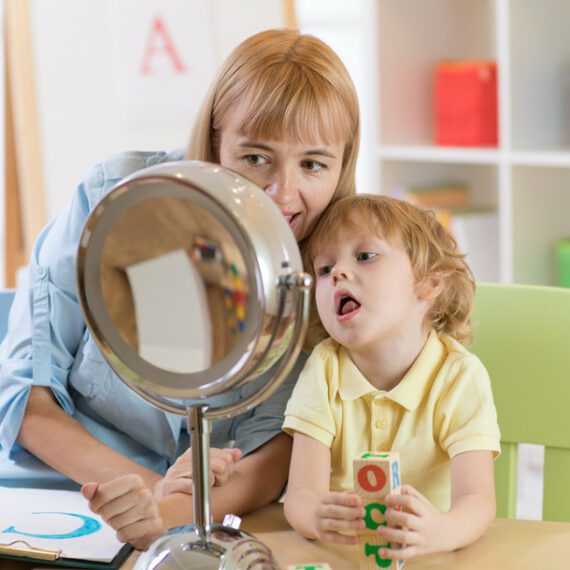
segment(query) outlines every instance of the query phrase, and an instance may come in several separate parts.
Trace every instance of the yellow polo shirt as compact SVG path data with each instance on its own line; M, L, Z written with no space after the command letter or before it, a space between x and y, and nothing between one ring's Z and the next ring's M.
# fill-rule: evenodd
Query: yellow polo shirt
M378 390L368 382L353 362L347 350L331 338L317 345L309 358L287 405L283 429L290 434L296 431L314 438L331 449L331 490L342 491L354 488L352 461L362 451L396 451L400 454L402 482L414 486L444 512L450 509L450 476L451 458L465 451L488 450L500 454L500 436L488 373L479 359L451 337L432 331L424 347L408 372L398 385L389 391Z

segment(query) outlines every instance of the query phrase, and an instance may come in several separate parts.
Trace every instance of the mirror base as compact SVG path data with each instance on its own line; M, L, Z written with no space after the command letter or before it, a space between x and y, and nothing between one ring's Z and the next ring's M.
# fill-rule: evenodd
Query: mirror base
M244 570L248 568L255 568L261 570L279 570L280 567L269 548L253 536L237 529L221 525L213 525L209 540L200 536L197 529L194 525L189 525L172 529L167 533L153 542L147 550L138 558L133 570L180 570L190 568L198 570Z

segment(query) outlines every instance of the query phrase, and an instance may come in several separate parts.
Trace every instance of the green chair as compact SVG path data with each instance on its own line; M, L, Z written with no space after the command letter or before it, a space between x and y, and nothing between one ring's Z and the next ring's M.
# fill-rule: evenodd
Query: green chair
M531 443L545 445L543 504L543 520L570 521L570 289L524 285L478 284L474 315L474 342L471 349L483 362L489 371L501 430L502 456L494 463L497 494L497 513L499 517L515 517L517 482L517 443Z

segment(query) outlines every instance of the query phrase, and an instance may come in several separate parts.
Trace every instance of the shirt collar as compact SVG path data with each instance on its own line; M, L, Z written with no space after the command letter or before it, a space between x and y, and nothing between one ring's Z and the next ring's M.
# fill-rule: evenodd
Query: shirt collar
M410 369L398 385L388 392L377 390L362 374L352 360L346 348L340 346L339 355L340 367L339 396L344 400L355 400L369 394L377 395L382 394L396 402L409 411L414 410L423 399L433 379L439 370L447 354L445 347L436 332L432 329L423 348Z

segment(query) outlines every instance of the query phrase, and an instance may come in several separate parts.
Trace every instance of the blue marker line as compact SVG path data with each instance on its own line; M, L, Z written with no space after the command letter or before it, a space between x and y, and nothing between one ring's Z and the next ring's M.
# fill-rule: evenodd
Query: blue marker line
M84 522L79 528L69 533L63 534L40 534L28 533L17 530L14 525L1 532L3 533L12 534L18 534L29 537L45 539L70 539L84 536L95 533L103 526L94 518L73 513L59 512L34 512L33 514L52 514L63 515L78 518Z

